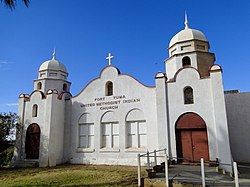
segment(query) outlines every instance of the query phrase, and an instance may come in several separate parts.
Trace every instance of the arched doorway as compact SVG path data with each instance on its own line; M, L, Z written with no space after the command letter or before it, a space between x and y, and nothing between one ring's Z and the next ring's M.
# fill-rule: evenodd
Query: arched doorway
M26 155L26 159L38 159L39 157L40 138L40 129L39 125L35 124L30 124L28 128L26 134L25 151Z
M177 121L176 126L176 137L177 153L178 161L181 162L192 162L199 161L203 157L205 161L209 161L209 152L208 145L207 130L205 122L200 116L194 113L186 113L179 117Z

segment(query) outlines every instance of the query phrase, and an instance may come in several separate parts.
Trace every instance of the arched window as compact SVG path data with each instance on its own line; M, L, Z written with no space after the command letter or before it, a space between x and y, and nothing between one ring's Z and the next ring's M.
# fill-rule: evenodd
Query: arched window
M63 84L63 91L67 91L67 84Z
M79 148L94 148L94 123L92 118L90 114L86 113L82 115L79 120Z
M191 59L187 56L185 56L182 60L182 65L183 67L188 66L192 65L191 64Z
M37 84L37 88L39 91L42 87L42 84L43 83L39 82Z
M110 96L113 95L113 83L111 82L107 82L106 85L106 96Z
M112 111L107 111L101 118L101 148L115 149L120 147L119 136L119 124L118 119L114 112Z
M193 104L194 103L193 94L193 89L191 87L188 87L184 88L184 104Z
M127 135L126 140L126 148L146 148L147 146L147 126L144 114L141 110L137 109L134 109L128 113L126 119L126 131Z
M32 113L32 117L37 117L38 109L38 105L36 104L33 105Z

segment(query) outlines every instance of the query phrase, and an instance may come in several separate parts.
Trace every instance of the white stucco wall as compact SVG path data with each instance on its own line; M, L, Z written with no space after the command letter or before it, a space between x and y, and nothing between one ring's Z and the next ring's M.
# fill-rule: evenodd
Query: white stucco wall
M166 60L166 71L168 78L169 79L173 79L177 71L181 69L183 67L182 63L182 59L186 56L188 56L189 57L191 62L191 66L197 69L198 69L197 60L197 53L193 52L190 52L185 55L178 55L171 57L170 58Z
M188 112L192 112L198 114L205 121L207 128L209 151L210 160L215 160L217 156L216 137L214 129L215 129L215 125L214 118L211 92L212 92L210 79L201 79L197 71L193 68L185 68L177 74L176 82L170 82L167 84L168 88L169 115L170 134L171 134L170 140L171 144L171 155L175 157L177 156L176 149L176 145L175 126L178 119L181 115ZM184 100L183 89L188 86L192 87L193 91L194 99L194 104L184 104Z
M171 135L169 133L168 116L168 107L167 102L168 104L167 92L167 88L166 83L167 79L165 74L163 73L158 73L155 78L156 84L156 98L157 110L157 114L158 134L158 141L159 145L158 145L157 149L167 149L167 153L169 154L169 138L167 138Z
M71 134L71 115L72 109L71 111L72 106L71 99L70 101L69 99L65 101L65 113L64 130L64 143L63 148L64 146L63 152L63 156L64 162L69 162L70 158L71 144L71 137L75 135Z
M226 107L228 124L230 141L231 148L233 159L237 162L250 163L250 145L249 147L250 138L249 134L250 130L250 92L247 92L243 93L231 93L225 94Z
M60 94L63 90L63 85L66 84L67 86L67 91L71 90L70 89L70 87L71 83L67 81L58 79L50 79L48 78L44 79L34 80L34 90L37 90L37 85L39 81L42 85L41 89L39 89L45 93L50 89L57 90Z
M171 156L175 157L177 156L176 149L176 145L175 126L178 119L181 115L188 112L192 112L198 114L205 121L207 128L208 142L209 150L209 154L210 160L215 160L218 158L221 163L231 164L231 154L229 144L227 124L225 107L221 74L220 69L216 72L211 73L211 77L204 78L200 78L198 71L194 68L183 68L176 76L176 80L167 83L168 90L169 120L170 134ZM193 88L194 104L184 104L184 88L188 86ZM231 168L223 165L220 166L228 171L231 171Z
M217 146L217 157L219 160L221 168L222 168L230 172L232 171L232 167L228 164L232 164L232 159L230 147L229 136L228 126L226 114L226 109L225 102L223 85L222 76L222 71L219 65L213 65L211 68L210 72L212 91L214 113L215 125L215 131Z
M57 164L63 163L63 153L64 131L64 120L65 102L63 99L59 101L57 92L45 95L40 91L34 91L27 99L19 98L19 102L20 106L19 113L21 124L23 125L22 132L22 141L20 145L21 148L19 154L19 160L26 159L25 149L25 145L27 128L32 124L37 124L40 128L40 132L41 132L40 136L39 159L39 167L54 166ZM33 107L36 103L37 107L38 105L37 116L33 117L32 114Z
M133 78L127 75L118 74L118 70L112 66L107 66L101 73L100 77L92 81L77 95L71 99L72 104L70 128L71 138L71 149L70 162L75 163L111 164L137 165L136 156L139 153L144 153L148 150L152 151L158 146L156 108L156 96L154 87L146 87ZM127 148L126 143L126 130L126 118L142 118L143 115L145 119L139 119L146 121L147 143L147 147L137 148ZM107 116L108 112L117 119L114 120L119 123L119 147L111 149L102 148L101 143L102 139L101 128L101 121L112 120ZM85 112L93 116L94 128L94 147L90 149L79 148L79 119ZM108 81L113 82L113 89L114 91L112 96L105 96L105 86ZM133 109L141 112L135 112L131 115L141 115L139 116L127 116ZM103 102L111 102L109 103L103 104ZM105 120L103 117L105 114ZM106 107L111 107L110 109Z
M44 96L43 98L43 93L39 91L34 91L28 98L24 100L23 98L19 98L19 113L18 113L22 127L21 133L22 141L20 145L21 149L20 150L20 160L25 159L26 159L25 149L26 133L27 129L29 125L35 123L39 125L41 133L40 139L39 160L43 164L47 157L47 151L46 146L48 142L48 130L46 127L46 122L45 118L46 114L46 100ZM36 105L34 104L38 105L37 116L38 117L32 117L32 113L33 105Z
M46 125L50 127L50 132L49 153L49 159L50 165L54 166L54 165L63 163L64 135L64 131L65 111L65 100L63 99L59 100L58 98L58 94L53 93L55 94L48 95L48 97L51 97L51 101L49 101L49 102L51 109L51 123Z

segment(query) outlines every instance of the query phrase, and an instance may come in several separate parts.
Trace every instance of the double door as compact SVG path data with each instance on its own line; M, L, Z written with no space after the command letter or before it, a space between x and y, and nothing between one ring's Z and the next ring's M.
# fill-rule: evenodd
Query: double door
M184 162L193 162L200 161L201 158L204 158L205 161L209 161L208 141L206 129L202 129L188 130L180 129L182 130L177 130L177 154L179 158L178 160Z

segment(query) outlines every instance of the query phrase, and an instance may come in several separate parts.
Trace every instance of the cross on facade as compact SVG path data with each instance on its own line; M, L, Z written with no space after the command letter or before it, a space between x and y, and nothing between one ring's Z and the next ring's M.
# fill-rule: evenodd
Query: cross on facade
M111 54L110 52L106 58L106 61L107 59L109 63L109 67L111 64L112 57L113 58L115 57L111 55Z

